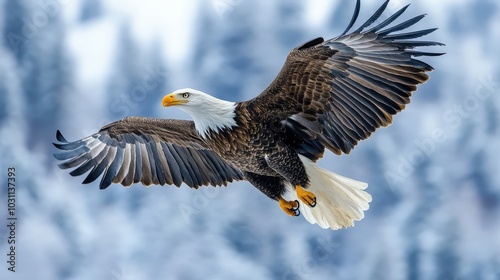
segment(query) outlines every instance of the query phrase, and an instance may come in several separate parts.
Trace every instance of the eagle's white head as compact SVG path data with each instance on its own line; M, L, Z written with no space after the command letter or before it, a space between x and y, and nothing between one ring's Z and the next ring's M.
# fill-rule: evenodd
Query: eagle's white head
M217 132L221 129L236 126L235 114L236 103L219 99L200 91L188 88L184 88L175 91L165 96L162 100L162 106L164 107L177 106L189 114L193 119L197 132L204 138L210 135L207 133L211 130Z

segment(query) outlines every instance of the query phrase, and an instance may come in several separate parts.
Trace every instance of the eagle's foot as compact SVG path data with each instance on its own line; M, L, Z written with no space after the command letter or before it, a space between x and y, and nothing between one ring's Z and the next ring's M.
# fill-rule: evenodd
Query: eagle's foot
M287 214L291 216L298 216L300 215L299 206L299 202L296 200L292 201L288 201L282 198L280 198L279 201L279 205L283 211Z
M317 203L316 197L313 193L306 190L299 185L297 185L296 188L297 197L304 203L310 206L311 207L315 207Z

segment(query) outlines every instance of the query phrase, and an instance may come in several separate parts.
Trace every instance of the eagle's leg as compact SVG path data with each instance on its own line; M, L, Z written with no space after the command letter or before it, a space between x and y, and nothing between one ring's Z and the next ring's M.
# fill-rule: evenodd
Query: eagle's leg
M313 193L306 190L299 185L296 185L295 187L296 189L297 197L304 203L310 206L311 207L315 207L317 202L316 200L316 196Z
M243 172L246 179L263 193L272 199L277 200L281 209L287 214L291 216L299 216L300 214L298 201L288 201L283 199L282 195L285 191L285 187L282 178L262 175L250 172Z
M306 189L310 182L304 166L298 155L295 151L283 147L278 153L267 156L265 158L268 165L282 176L295 187L297 196L303 203L312 207L316 207L316 196L311 192L306 190Z

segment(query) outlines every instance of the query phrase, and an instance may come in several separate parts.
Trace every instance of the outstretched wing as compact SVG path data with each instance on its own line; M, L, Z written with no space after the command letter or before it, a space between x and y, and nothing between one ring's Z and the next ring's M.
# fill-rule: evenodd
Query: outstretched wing
M227 163L212 151L207 148L196 132L192 121L158 119L137 117L128 117L119 121L106 125L97 133L83 139L73 142L68 142L58 130L56 137L60 143L53 143L62 152L54 154L55 158L63 162L58 164L61 169L76 168L69 173L73 176L78 176L90 171L83 183L87 184L93 181L103 174L100 184L100 189L105 189L112 183L120 183L125 186L129 186L133 183L141 182L145 185L158 184L156 185L173 184L179 186L184 182L189 186L195 188L202 185L224 185L234 180L242 180L243 176L239 170Z
M433 70L431 66L413 57L420 56L436 56L442 53L415 51L414 47L443 45L437 42L412 40L437 30L430 29L394 34L413 25L422 19L424 15L418 16L388 28L409 6L404 7L377 25L367 30L369 26L378 19L385 9L389 1L385 2L368 20L352 33L345 35L355 22L359 13L360 0L358 0L353 18L345 31L338 37L325 41L321 38L315 39L291 51L282 69L272 84L254 99L248 101L246 105L282 118L287 127L303 139L302 153L313 160L321 157L325 147L337 154L348 153L359 141L368 137L379 127L389 125L392 121L392 116L402 110L409 103L412 92L417 89L417 85L425 82L428 78L425 72Z

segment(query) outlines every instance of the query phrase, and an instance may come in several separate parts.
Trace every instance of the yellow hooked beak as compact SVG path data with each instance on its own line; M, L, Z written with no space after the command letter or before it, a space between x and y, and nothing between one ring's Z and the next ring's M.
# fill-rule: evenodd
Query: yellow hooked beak
M162 100L162 106L165 107L173 106L178 105L184 104L188 102L188 100L182 99L178 99L175 94L169 94L165 96L164 97Z

